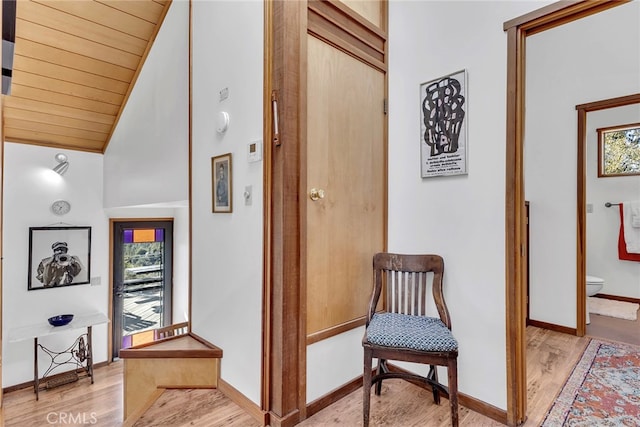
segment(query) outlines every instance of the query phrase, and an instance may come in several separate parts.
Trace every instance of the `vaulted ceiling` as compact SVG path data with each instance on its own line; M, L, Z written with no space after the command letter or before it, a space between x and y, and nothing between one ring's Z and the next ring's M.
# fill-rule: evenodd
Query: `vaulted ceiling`
M4 95L4 140L69 149L97 152L104 152L143 64L172 0L18 0L16 4L15 39L10 95Z

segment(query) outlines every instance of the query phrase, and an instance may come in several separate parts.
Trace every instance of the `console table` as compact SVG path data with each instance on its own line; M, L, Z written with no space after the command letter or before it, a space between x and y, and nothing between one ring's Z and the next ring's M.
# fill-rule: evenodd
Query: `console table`
M11 329L9 330L8 342L15 342L30 339L34 339L34 390L37 400L39 399L40 381L38 365L38 348L42 349L48 356L51 363L41 379L46 380L49 374L57 367L67 364L76 364L76 370L83 368L93 384L92 326L110 322L104 313L93 313L82 315L76 315L68 325L53 327L45 320L40 323ZM86 332L81 334L70 347L63 351L59 352L52 351L38 343L38 338L72 330L86 328Z

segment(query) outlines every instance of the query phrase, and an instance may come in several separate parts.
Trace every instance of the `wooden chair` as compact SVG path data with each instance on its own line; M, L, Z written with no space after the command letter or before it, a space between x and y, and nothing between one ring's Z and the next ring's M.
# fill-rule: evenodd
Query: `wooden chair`
M364 350L363 401L363 413L364 427L368 427L369 421L371 385L376 384L375 394L380 396L382 380L389 378L400 378L431 386L435 403L440 404L440 392L449 398L451 410L451 423L454 427L458 426L457 368L458 344L451 332L451 323L449 313L443 295L443 280L444 264L443 259L437 255L406 255L386 253L378 253L373 258L374 278L374 287L367 315L365 335L362 343ZM429 374L425 377L398 369L390 370L386 360L394 360L430 364ZM432 295L438 312L438 317L426 316L429 298L428 281L431 276ZM448 370L448 388L438 382L436 366L446 366ZM385 311L376 312L382 294L386 297ZM379 359L376 374L372 373L372 358Z
M154 340L157 340L174 336L186 334L188 331L188 322L182 322L184 323L175 324L160 328L154 330Z

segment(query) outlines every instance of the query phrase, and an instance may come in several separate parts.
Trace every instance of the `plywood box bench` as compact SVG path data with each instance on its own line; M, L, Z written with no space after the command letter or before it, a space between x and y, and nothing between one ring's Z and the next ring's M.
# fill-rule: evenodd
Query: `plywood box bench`
M136 417L141 415L153 402L160 395L162 390L170 388L217 388L220 370L221 349L192 333L175 336L129 348L120 350L120 357L124 362L124 417L125 421L132 416Z

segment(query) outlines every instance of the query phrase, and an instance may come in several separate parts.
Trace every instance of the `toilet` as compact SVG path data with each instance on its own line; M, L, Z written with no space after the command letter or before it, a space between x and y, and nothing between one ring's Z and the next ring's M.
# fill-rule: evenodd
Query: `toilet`
M595 295L602 289L605 281L601 278L594 276L586 275L586 288L587 298ZM588 324L590 324L590 316L588 304L588 300L587 299L586 322Z

